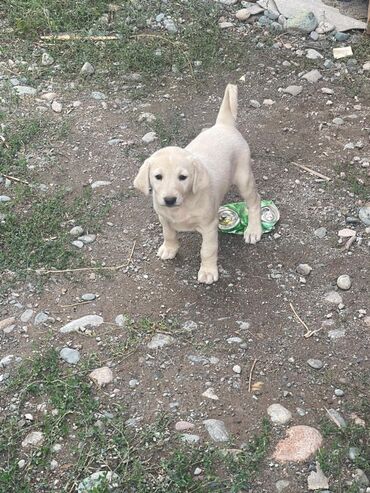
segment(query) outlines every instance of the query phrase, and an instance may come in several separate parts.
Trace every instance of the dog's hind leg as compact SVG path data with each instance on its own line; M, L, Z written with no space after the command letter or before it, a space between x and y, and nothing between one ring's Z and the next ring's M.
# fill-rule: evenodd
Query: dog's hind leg
M244 234L244 238L246 243L256 244L262 237L260 194L258 194L255 179L251 168L249 150L246 154L239 158L235 172L234 183L238 188L242 197L246 202L248 209L248 226Z

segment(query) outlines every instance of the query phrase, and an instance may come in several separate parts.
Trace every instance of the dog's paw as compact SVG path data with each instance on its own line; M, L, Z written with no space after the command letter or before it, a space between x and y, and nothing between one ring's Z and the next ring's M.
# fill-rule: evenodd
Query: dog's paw
M262 228L261 224L256 225L258 226L250 227L248 226L244 233L244 238L246 243L251 244L256 244L261 239L262 235Z
M208 285L213 283L217 281L219 276L217 266L213 268L205 268L201 267L198 273L198 281L201 283L208 284Z
M178 251L179 247L178 245L170 246L164 243L163 243L159 249L157 253L157 256L163 260L166 260L173 259L176 255Z

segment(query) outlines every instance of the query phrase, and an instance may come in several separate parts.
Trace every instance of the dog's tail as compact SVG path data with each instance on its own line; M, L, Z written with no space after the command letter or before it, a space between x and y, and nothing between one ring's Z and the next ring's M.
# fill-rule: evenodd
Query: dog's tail
M216 121L216 123L226 125L235 126L237 115L237 101L238 91L237 86L232 84L228 84L226 88L224 96Z

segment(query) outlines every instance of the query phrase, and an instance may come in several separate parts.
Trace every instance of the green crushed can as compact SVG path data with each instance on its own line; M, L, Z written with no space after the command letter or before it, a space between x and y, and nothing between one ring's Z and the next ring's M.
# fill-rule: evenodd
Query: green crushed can
M219 209L218 215L219 219L219 229L221 232L233 234L243 234L248 225L248 210L245 202L238 202L223 205ZM273 201L269 200L261 200L261 221L263 233L268 233L274 228L280 217L279 211Z

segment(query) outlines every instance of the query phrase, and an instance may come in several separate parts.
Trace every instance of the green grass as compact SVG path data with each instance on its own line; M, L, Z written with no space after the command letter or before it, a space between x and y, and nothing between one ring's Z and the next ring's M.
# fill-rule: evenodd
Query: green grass
M144 424L139 432L124 425L127 416L126 411L112 400L104 398L104 391L94 389L87 376L96 360L72 368L60 362L58 354L52 347L22 363L0 389L3 406L12 403L15 407L2 413L0 431L0 491L23 493L38 491L49 491L54 478L59 478L65 491L74 491L77 484L96 470L110 470L119 476L120 491L135 491L139 493L204 493L214 491L235 493L251 487L261 462L266 456L269 444L270 425L264 420L259 435L237 454L223 453L220 449L205 445L192 447L180 443L173 429L172 419L167 414L159 414L151 424ZM19 445L31 430L44 432L44 442L39 448L26 451ZM27 424L23 421L26 412L32 412L35 421ZM50 470L50 461L55 458L59 463L56 473ZM63 444L62 453L55 454L52 448L55 443ZM102 493L108 491L108 485L101 484L96 491ZM194 470L197 466L203 470L201 476L195 478ZM44 411L36 411L36 406L43 403L47 406ZM23 470L17 466L20 459L27 461Z

